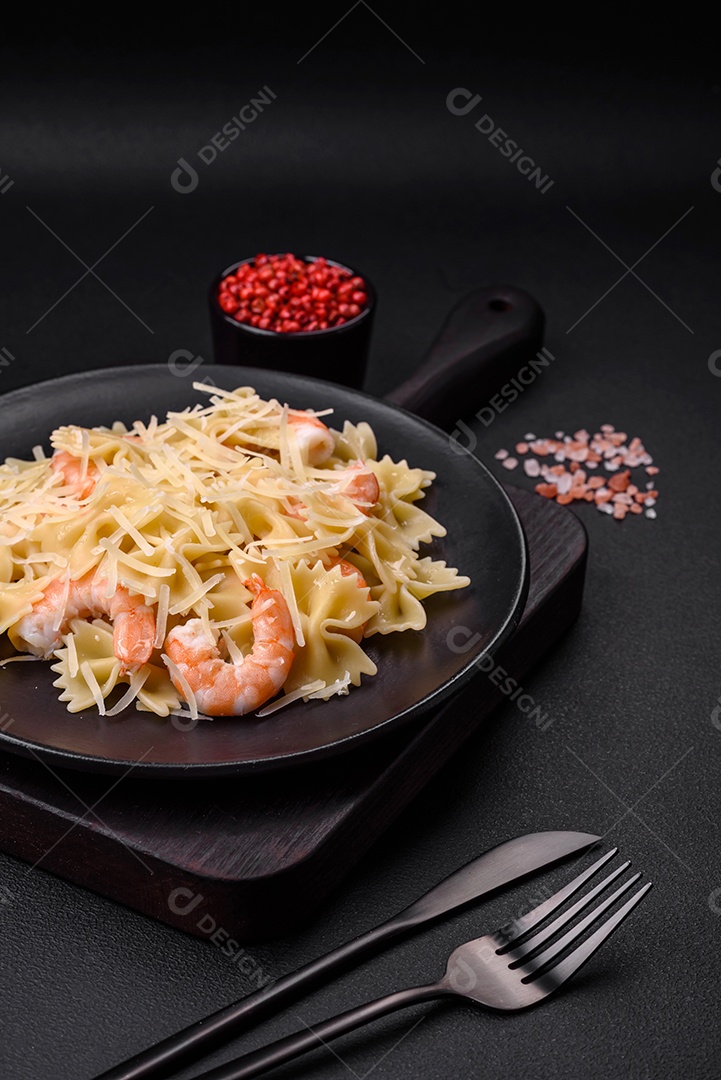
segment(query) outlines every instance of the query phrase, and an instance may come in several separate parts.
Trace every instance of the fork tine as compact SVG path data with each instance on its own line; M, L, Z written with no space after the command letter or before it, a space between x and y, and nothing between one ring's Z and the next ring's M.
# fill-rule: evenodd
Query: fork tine
M617 854L618 848L613 848L593 865L548 899L526 914L496 931L496 938L499 944L499 951L504 951L514 941L540 923L549 915L556 911L611 859Z
M533 935L514 949L507 953L507 959L513 958L512 968L523 957L536 950L542 944L551 938L565 925L570 922L630 866L630 861L626 861L583 896L566 911L546 927Z
M633 876L618 889L591 911L587 916L574 926L556 942L531 959L524 962L524 970L528 974L541 968L563 952L565 948L581 937L585 930L601 916L622 895L640 879L642 874L638 873Z
M551 969L548 974L554 979L554 988L559 986L579 970L591 957L617 928L652 887L651 881L645 885L624 904L617 912L604 922L601 926L562 961ZM543 980L543 975L539 981Z

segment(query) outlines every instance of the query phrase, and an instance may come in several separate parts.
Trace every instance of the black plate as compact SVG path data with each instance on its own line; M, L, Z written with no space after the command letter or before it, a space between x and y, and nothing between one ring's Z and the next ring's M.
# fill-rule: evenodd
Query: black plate
M472 577L470 588L433 597L427 602L428 626L424 631L372 637L365 646L380 670L346 697L324 702L295 703L264 720L223 718L202 722L191 731L180 731L169 720L131 711L109 720L91 710L71 715L59 700L49 663L16 663L0 669L0 743L5 749L67 767L119 773L135 764L134 775L199 776L270 769L334 754L363 744L418 717L457 690L474 674L474 664L484 652L493 651L518 622L527 584L527 561L522 530L514 509L499 484L478 460L453 448L447 434L407 412L359 392L306 377L239 368L203 367L202 376L227 389L252 384L262 396L278 398L296 408L335 408L331 425L367 420L375 430L381 453L439 474L422 505L446 526L449 535L425 549ZM192 378L175 377L163 364L87 372L24 388L0 398L0 461L8 456L29 457L34 444L48 446L50 430L61 424L98 425L120 419L127 423L208 400L192 388ZM476 638L471 648L460 652L448 646L449 637L457 627L453 642Z

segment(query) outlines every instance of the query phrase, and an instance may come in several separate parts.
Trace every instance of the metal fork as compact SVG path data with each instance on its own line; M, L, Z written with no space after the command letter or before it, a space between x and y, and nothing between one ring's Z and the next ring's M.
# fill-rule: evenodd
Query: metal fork
M556 940L548 944L554 937L627 869L630 863L626 861L545 927L529 934L560 908L618 852L613 849L550 898L525 915L489 934L461 945L450 955L445 974L438 982L393 993L285 1038L203 1074L196 1080L247 1080L398 1009L440 997L457 996L497 1010L520 1010L544 1000L581 968L614 931L651 888L648 882L602 923L590 936L584 937L586 930L603 916L642 876L636 873Z

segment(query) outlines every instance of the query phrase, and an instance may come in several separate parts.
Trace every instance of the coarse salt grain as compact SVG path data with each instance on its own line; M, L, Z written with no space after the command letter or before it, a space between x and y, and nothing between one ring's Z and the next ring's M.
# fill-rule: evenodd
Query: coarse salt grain
M538 438L530 433L515 445L516 454L524 457L522 464L524 473L532 479L541 478L542 482L535 484L536 492L563 505L578 501L591 502L600 511L621 521L630 513L638 515L645 511L647 517L656 517L653 509L658 493L652 482L646 482L644 491L640 491L638 483L632 483L632 470L642 467L650 477L660 472L638 435L630 439L625 431L617 431L612 424L604 424L593 436L584 428L577 429L572 436L557 430L553 438ZM499 450L495 456L507 470L515 469L519 463L507 450ZM587 471L598 469L600 464L611 475L605 483L601 476L588 478ZM540 460L549 457L555 464L551 466Z

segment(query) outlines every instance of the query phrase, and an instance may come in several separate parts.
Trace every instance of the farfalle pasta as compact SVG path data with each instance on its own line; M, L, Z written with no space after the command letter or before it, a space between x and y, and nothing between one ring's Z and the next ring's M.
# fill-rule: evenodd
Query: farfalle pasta
M71 712L92 708L114 716L131 706L163 716L187 709L191 716L258 712L265 716L289 701L343 695L378 670L363 646L368 637L425 628L427 597L470 584L457 570L420 553L423 547L446 530L419 505L435 474L379 456L375 436L368 423L345 423L339 432L326 426L323 413L291 409L275 400L264 400L249 386L230 391L194 383L210 400L164 418L107 428L60 427L51 434L52 455L36 447L33 460L8 459L0 468L0 634L7 633L18 655L52 658L60 698Z

